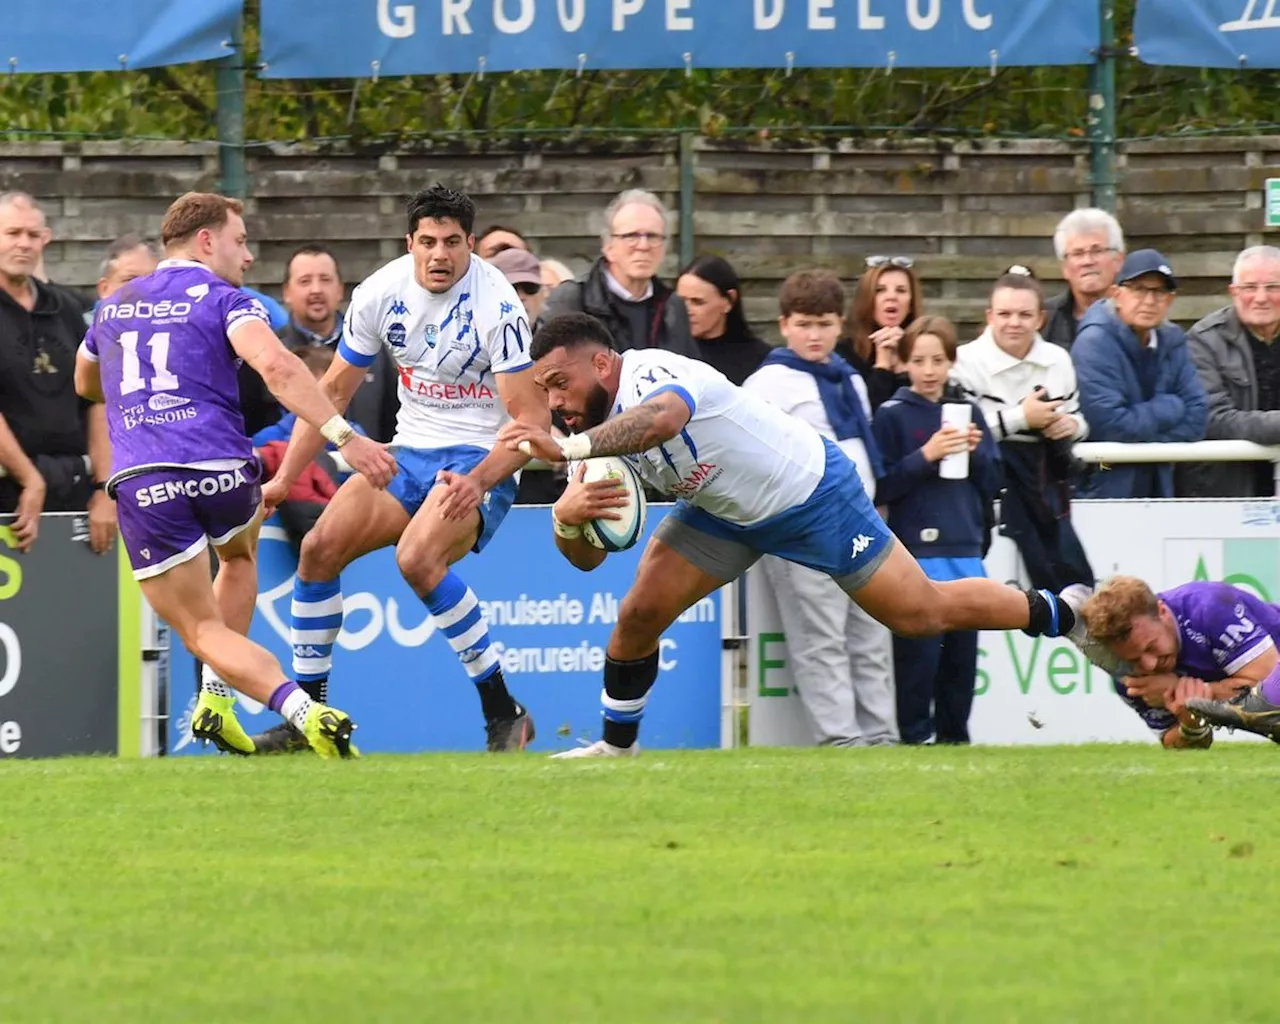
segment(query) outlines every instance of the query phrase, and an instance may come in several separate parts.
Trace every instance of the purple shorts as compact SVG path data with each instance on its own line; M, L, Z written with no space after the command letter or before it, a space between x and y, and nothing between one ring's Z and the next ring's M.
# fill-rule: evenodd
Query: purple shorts
M119 530L137 580L153 578L203 553L211 539L215 547L224 544L253 523L261 501L261 464L255 458L236 470L158 469L121 480L115 487Z

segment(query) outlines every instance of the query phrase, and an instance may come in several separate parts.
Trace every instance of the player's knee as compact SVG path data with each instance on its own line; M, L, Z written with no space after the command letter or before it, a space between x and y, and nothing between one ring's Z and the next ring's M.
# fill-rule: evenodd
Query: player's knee
M629 643L634 641L647 649L652 645L649 641L656 641L671 623L673 616L659 602L629 594L624 600L619 611L616 635Z
M909 607L896 608L881 621L895 634L905 637L931 637L947 632L949 628L942 601L935 598Z
M427 594L438 586L448 570L447 562L440 554L422 545L410 545L402 542L396 549L396 558L397 566L402 575L419 594Z
M340 563L341 548L336 532L318 523L303 536L299 551L298 574L301 579L311 582L330 579L344 568Z

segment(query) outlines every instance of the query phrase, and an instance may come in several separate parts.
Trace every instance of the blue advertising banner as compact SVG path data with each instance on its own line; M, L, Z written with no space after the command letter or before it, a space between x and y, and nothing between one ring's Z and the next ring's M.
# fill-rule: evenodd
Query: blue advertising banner
M1147 64L1232 68L1280 68L1280 0L1139 0L1135 20L1135 41L1138 57Z
M568 564L554 547L546 508L516 507L483 554L466 558L457 570L482 601L511 692L533 712L538 736L531 749L550 752L599 738L603 652L622 598L632 582L643 542L628 552L611 555L599 569L587 575ZM342 576L346 621L335 650L331 699L358 721L357 743L365 753L484 749L484 727L477 696L451 648L435 631L425 609L397 571L392 549L365 555ZM721 625L718 593L695 606L664 635L660 653L662 670L647 711L641 741L647 748L720 746L721 673ZM279 527L264 526L260 553L258 610L250 635L273 651L288 671L290 663L289 620L295 559ZM189 723L195 693L196 663L175 638L170 663L170 753L194 753L204 748L190 740ZM279 717L242 696L241 721L251 733L276 725ZM666 514L667 508L650 506L648 531Z
M233 26L241 14L242 0L41 0L6 4L0 28L0 67L12 73L32 73L135 69L228 57Z
M485 70L842 67L970 67L1091 63L1100 40L1100 6L1091 0L653 0L333 0L261 0L262 55L267 77L367 77Z

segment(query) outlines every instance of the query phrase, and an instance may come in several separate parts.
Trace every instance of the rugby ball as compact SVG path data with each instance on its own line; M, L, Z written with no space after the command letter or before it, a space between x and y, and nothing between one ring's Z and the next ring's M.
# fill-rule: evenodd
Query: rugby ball
M634 469L622 458L609 456L585 460L584 482L615 478L621 481L628 497L628 504L614 509L620 519L595 519L583 525L583 536L590 544L607 552L624 551L635 545L644 531L647 512L647 502L642 481ZM578 463L569 466L570 479L576 478Z

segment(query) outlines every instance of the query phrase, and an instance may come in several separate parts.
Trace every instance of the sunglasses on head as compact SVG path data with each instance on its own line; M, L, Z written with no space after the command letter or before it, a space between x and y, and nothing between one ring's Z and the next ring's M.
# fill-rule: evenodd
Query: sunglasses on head
M907 256L874 255L866 257L865 264L869 269L876 269L887 265L903 269L911 269L914 265L914 258Z

